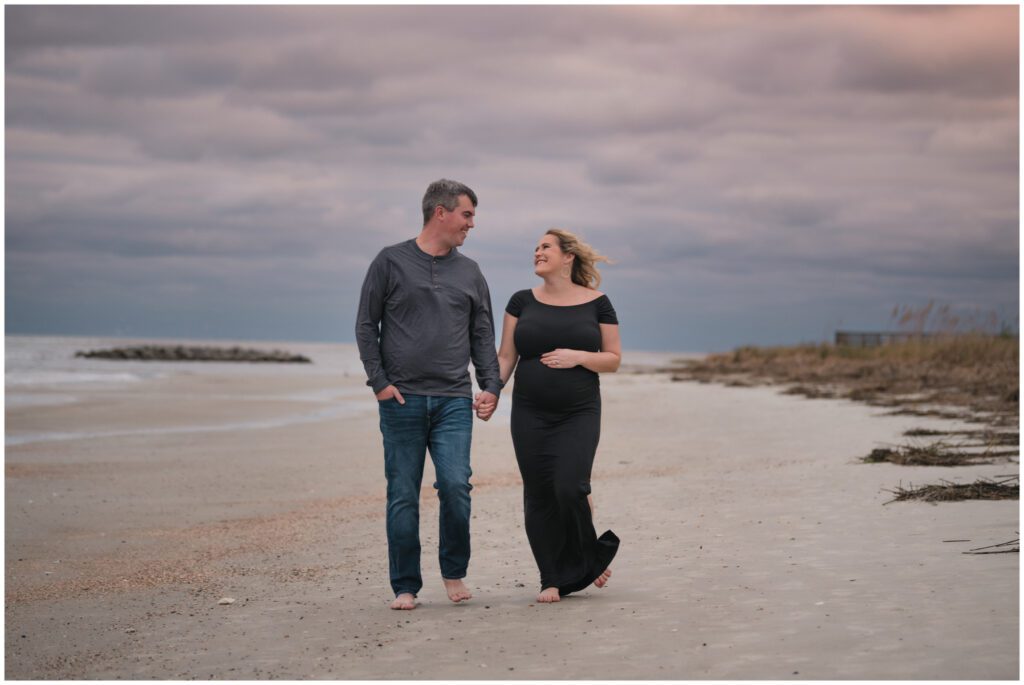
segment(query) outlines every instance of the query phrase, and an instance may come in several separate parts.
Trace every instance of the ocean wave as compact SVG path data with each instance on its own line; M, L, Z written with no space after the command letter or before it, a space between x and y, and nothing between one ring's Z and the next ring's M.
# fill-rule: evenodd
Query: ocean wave
M5 393L4 403L7 408L50 406L57 406L76 403L80 399L70 395L55 394L47 393L43 394L31 393Z
M337 404L311 412L255 421L234 422L210 425L173 426L97 431L29 433L5 435L5 446L14 446L32 443L146 435L171 434L184 434L267 429L283 427L298 424L323 422L377 411L374 403L363 401L351 401Z
M133 383L143 379L140 375L124 372L100 373L96 372L47 370L49 371L8 371L5 375L5 387L23 387L88 383Z

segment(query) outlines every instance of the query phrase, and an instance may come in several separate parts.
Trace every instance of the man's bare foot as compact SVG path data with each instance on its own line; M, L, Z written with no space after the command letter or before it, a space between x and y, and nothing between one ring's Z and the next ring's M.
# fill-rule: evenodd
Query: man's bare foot
M537 598L537 601L541 603L551 603L560 602L560 594L557 587L544 588Z
M410 593L400 593L395 599L390 606L391 609L396 610L411 610L416 608L415 596Z
M607 568L594 582L594 585L599 588L602 588L606 585L612 574L611 568Z
M463 601L468 600L472 598L472 594L461 579L446 579L442 578L448 596L450 600L457 603Z

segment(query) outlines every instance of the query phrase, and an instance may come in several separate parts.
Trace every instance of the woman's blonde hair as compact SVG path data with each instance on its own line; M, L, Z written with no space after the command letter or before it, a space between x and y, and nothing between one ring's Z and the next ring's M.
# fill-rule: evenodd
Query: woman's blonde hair
M574 255L571 270L571 280L575 283L594 290L600 285L601 276L596 266L597 262L613 263L608 257L598 254L596 250L572 233L561 229L551 228L546 233L558 238L560 249L565 253Z

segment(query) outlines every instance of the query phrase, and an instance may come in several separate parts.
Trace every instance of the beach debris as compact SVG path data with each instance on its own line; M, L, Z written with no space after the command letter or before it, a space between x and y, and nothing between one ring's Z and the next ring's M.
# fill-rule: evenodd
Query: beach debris
M142 345L137 346L85 351L76 351L75 358L91 358L117 360L154 361L199 361L297 363L312 363L308 357L281 350L260 350L235 346L229 347L170 345Z
M877 448L860 460L865 463L887 462L902 465L957 466L994 463L993 460L1010 460L1014 457L1019 457L1019 431L971 430L937 430L916 428L906 431L904 435L915 439L942 438L930 443L909 442L901 446ZM945 439L956 435L960 440L952 442Z
M830 388L826 387L799 385L788 387L782 394L789 395L797 395L806 397L810 399L817 399L822 398L829 399L833 399L839 396L838 392ZM732 386L732 383L726 383L727 386Z
M223 597L218 602L219 605L230 605L235 603L236 599L229 597Z
M1019 431L967 430L939 430L917 428L904 431L903 435L907 437L922 437L959 436L964 438L968 441L959 446L965 447L984 447L1007 446L1019 448L1020 440Z
M972 483L961 484L943 480L938 484L904 488L900 484L895 490L888 490L896 496L883 504L888 504L895 501L918 500L935 503L941 501L988 500L1019 499L1019 475L1013 475L997 481L983 478L979 478Z
M914 445L910 444L893 448L876 448L868 455L860 459L864 463L889 463L912 466L962 466L993 463L993 458L1003 458L1017 454L1016 452L998 451L987 449L982 452L968 452L948 443L939 441L925 445Z
M1019 553L1019 538L1005 542L972 549L962 553L975 555L986 554L1011 553ZM1018 545L1015 547L1009 547L1012 545Z
M936 418L941 419L983 423L988 419L982 418L979 414L969 411L960 411L936 409L937 408L924 409L909 407L904 407L887 412L883 415L890 416L910 416ZM895 406L890 404L878 406ZM993 423L998 423L994 419Z

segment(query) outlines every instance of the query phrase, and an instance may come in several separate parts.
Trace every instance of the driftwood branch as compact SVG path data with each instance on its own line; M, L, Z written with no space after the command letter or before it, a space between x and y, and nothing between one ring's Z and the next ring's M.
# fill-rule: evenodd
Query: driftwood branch
M1019 538L1009 541L981 547L975 548L963 553L966 554L987 554L1010 553L1019 553ZM1007 547L1011 545L1016 545L1018 546L1011 549L996 549L998 548Z

